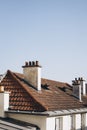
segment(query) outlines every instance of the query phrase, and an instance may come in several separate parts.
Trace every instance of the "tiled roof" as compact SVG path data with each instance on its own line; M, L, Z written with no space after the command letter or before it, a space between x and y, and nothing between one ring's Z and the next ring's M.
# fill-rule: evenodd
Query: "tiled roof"
M79 102L79 100L72 95L72 88L69 84L55 81L50 80L46 79L42 79L41 83L42 83L41 87L42 87L40 92L35 89L30 85L26 82L25 82L23 74L15 73L12 72L8 70L6 75L3 80L2 79L1 85L4 86L5 90L11 92L10 95L10 105L9 109L12 110L29 111L51 111L64 109L68 109L83 108L85 103Z
M39 128L35 125L25 122L14 119L10 118L0 118L0 130L37 130L38 129L39 130Z
M19 82L11 71L8 71L6 75L3 80L2 79L1 85L4 86L5 91L7 91L11 92L10 95L10 108L8 109L14 110L29 111L43 111L45 110L43 106L41 106L33 97L32 99L32 95L31 95L25 90L20 82Z

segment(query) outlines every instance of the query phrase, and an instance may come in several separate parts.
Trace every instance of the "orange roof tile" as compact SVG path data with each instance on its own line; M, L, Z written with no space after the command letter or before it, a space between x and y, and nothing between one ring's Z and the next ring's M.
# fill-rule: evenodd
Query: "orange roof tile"
M46 79L42 79L42 83L41 88L42 86L41 92L39 92L35 89L31 87L28 83L25 82L23 74L15 73L12 72L8 70L6 75L2 81L0 85L3 85L5 90L11 92L10 95L10 105L9 110L13 110L28 111L39 111L56 110L67 109L82 108L84 107L84 103L79 102L79 100L74 97L73 98L72 92L72 88L69 84L55 81L50 80Z

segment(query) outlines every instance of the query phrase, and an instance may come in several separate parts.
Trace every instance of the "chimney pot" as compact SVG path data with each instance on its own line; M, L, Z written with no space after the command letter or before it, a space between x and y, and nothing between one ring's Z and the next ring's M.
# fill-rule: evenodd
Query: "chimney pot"
M31 61L29 61L29 66L31 66Z
M36 61L36 66L39 66L39 61Z
M77 78L75 78L75 81L77 81Z
M75 83L75 80L72 80L72 85L76 84Z
M83 81L83 77L81 77L81 81Z
M33 61L32 60L32 65L35 66L35 62Z
M25 66L28 66L28 62L25 62Z
M80 81L81 79L79 76L78 80Z

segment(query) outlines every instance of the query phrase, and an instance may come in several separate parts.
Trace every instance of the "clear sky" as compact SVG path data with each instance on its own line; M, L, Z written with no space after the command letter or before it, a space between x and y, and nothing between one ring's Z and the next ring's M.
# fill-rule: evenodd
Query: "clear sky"
M39 60L39 61L42 66L42 77L46 78L60 81L69 82L69 83L76 77L81 77L81 76L87 79L87 0L0 0L0 73L5 73L9 68L11 71L20 72L22 73L22 67L20 66L24 65L25 61L33 61Z

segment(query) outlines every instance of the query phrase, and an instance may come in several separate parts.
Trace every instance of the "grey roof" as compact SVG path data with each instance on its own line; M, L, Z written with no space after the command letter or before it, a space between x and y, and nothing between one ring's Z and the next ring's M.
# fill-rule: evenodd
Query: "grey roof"
M40 130L37 126L32 124L21 121L10 118L0 118L0 130Z

